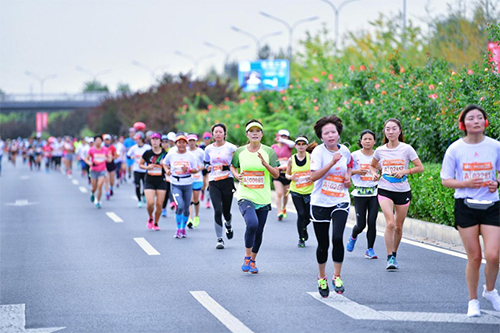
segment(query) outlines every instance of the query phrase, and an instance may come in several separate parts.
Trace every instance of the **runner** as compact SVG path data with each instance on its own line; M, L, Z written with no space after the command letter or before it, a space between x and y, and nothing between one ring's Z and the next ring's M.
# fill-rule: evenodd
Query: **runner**
M129 137L123 141L126 149L127 154L129 152L128 151L132 146L136 145L135 139L134 138L136 134L136 130L134 127L130 127L132 128L129 128ZM133 173L132 166L134 165L135 159L130 157L126 154L126 167L128 172L128 176L129 180L131 178Z
M270 147L275 151L280 163L279 169L280 173L278 178L273 180L273 184L276 192L276 206L278 210L277 215L278 221L282 221L286 216L286 206L288 202L288 193L290 185L290 180L285 177L287 165L294 147L295 143L289 139L290 134L288 130L282 129L276 135L275 142L278 142Z
M237 147L226 141L226 125L219 123L212 126L212 136L215 142L207 146L205 150L204 157L205 166L209 177L209 185L208 189L212 200L214 211L214 226L217 239L216 249L224 249L224 242L222 236L222 215L224 215L225 222L226 236L229 240L233 238L233 231L231 223L232 217L231 212L231 208L233 197L235 190L233 177L230 171L230 167L232 157Z
M5 147L5 143L1 138L0 136L0 175L1 177L2 169L2 160L4 152Z
M43 146L41 138L37 138L34 143L34 147L35 163L37 170L40 171L41 169L41 164L43 152Z
M112 157L111 161L106 163L106 176L105 185L106 199L110 201L110 197L114 194L113 190L116 170L116 166L114 160L119 156L113 143L112 138L110 134L104 134L103 139L104 137L104 143L105 147L109 150L109 153Z
M295 146L297 153L291 157L287 163L287 167L285 176L289 180L291 180L290 189L293 203L297 212L297 227L299 238L298 247L305 248L305 243L308 239L307 227L310 222L310 195L313 189L313 183L311 179L310 160L310 155L307 151L309 143L308 139L304 134L295 139Z
M106 162L110 162L112 158L108 150L102 143L103 141L101 135L94 136L94 147L90 148L88 154L85 159L85 162L90 166L92 187L90 201L95 204L98 209L102 208L101 207L101 203L102 187L104 183L105 179L106 167Z
M315 148L311 155L311 178L314 183L314 187L311 196L311 217L318 244L316 254L319 272L318 279L318 289L321 296L328 297L329 293L328 283L325 269L328 257L328 250L330 241L329 232L331 221L332 227L332 243L333 247L332 254L334 266L332 285L336 293L341 294L345 291L344 284L341 278L341 270L344 257L343 235L349 212L350 204L349 192L352 162L350 152L344 145L339 144L340 136L343 130L342 120L335 115L321 117L314 125L314 130L317 136L323 143Z
M10 151L10 160L15 168L16 165L17 156L18 154L20 149L19 144L17 140L13 139L10 144L9 153Z
M116 187L118 188L119 186L124 180L126 176L126 155L127 149L123 143L125 138L121 135L118 139L115 135L113 145L116 151L117 155L114 161L116 169Z
M171 190L170 177L166 176L165 175L165 179L167 183L166 193L162 207L162 211L161 216L163 217L167 217L167 212L166 207L169 199L170 199L172 203L173 201ZM171 146L170 147L170 142L168 138L168 135L162 135L161 139L162 141L161 147L168 153L169 150Z
M48 174L52 163L52 154L53 150L52 143L53 138L51 136L45 143L44 147L43 148L43 153L45 160L45 172Z
M378 187L378 200L384 215L386 221L386 225L384 237L387 253L387 262L386 269L399 269L396 257L398 248L402 238L403 226L409 207L410 202L412 198L410 185L406 175L411 174L415 174L423 172L424 168L413 147L405 143L401 123L396 118L390 118L384 124L384 145L377 148L375 151L370 168L374 180L378 180L379 176L376 168L379 164L382 169ZM409 168L410 161L414 164L414 168Z
M246 135L250 143L237 149L234 154L231 163L231 171L233 175L240 183L238 187L237 194L239 209L246 223L245 242L245 253L244 262L241 268L244 272L249 272L256 275L259 271L256 265L256 258L262 242L263 233L268 213L271 209L271 177L277 178L280 174L278 169L279 163L276 154L273 149L261 143L263 135L263 126L258 120L252 119L245 126Z
M161 209L164 201L167 188L167 183L165 180L165 172L161 163L163 159L166 155L166 151L161 147L160 143L161 135L158 133L151 133L151 142L152 148L143 154L139 164L140 168L147 171L144 184L147 207L149 217L147 225L148 229L160 230L158 223L162 211ZM154 220L153 217L153 211L154 213Z
M204 152L201 148L197 147L197 142L198 138L196 134L191 134L187 136L188 144L188 152L194 155L197 164L195 169L200 170L198 173L192 175L193 182L192 187L192 198L191 203L194 207L194 217L193 217L191 205L190 204L189 211L189 217L187 225L189 229L193 228L197 228L199 225L199 200L200 192L203 186L204 182L202 172L204 161Z
M175 142L177 149L170 149L163 162L165 166L165 171L167 176L170 176L173 196L177 204L176 215L177 230L174 238L186 238L186 226L189 214L189 210L192 194L192 182L193 184L192 174L199 172L196 168L198 163L193 155L187 151L187 139L185 135L178 134Z
M377 183L371 175L369 167L373 158L374 152L373 148L376 141L376 137L374 132L370 130L365 130L361 132L358 144L361 149L352 153L353 164L352 179L355 188L352 192L356 214L356 224L353 228L352 233L347 242L346 249L349 253L353 251L358 235L363 231L366 226L368 220L367 241L367 249L365 253L365 258L370 259L376 259L378 258L373 249L376 236L376 221L378 216Z
M145 144L144 141L145 140L144 133L139 131L135 134L136 145L132 146L127 152L127 156L134 158L134 163L133 167L134 175L134 179L136 194L138 201L138 207L141 208L146 201L144 190L144 185L146 170L140 168L139 163L145 151L150 150L151 146L149 144ZM143 185L141 190L141 180Z
M203 186L201 192L201 200L203 200L205 196L205 192L208 187L209 181L208 171L204 169L202 170L203 178ZM210 132L204 132L203 135L203 142L200 143L199 147L203 150L205 150L207 146L211 143L212 136ZM211 208L210 199L210 194L208 190L206 197L206 202L205 206L207 209Z
M443 186L455 189L455 206L454 210L455 218L455 226L458 230L464 245L467 255L466 278L469 295L469 299L467 317L479 317L481 313L477 292L482 256L482 250L479 236L482 235L486 262L485 271L485 279L486 283L483 287L482 296L492 303L494 309L500 312L500 297L495 287L499 269L500 235L500 206L498 189L500 184L498 178L500 167L500 142L489 137L484 134L485 129L488 125L487 113L478 105L469 105L461 113L459 117L459 129L465 132L465 137L454 142L446 151L442 165L441 176Z
M61 169L62 155L63 157L64 149L62 139L61 137L57 137L53 142L52 145L53 149L52 158L53 167L55 171L60 171Z
M63 147L64 164L67 175L72 175L73 157L75 150L75 148L72 139L68 136L66 136L64 141L62 145Z
M90 148L91 148L90 143L94 144L93 143L93 138L89 138L87 137L83 140L83 144L78 148L76 153L80 162L81 166L81 176L89 179L89 183L90 183L89 166L85 161L85 157L86 157Z

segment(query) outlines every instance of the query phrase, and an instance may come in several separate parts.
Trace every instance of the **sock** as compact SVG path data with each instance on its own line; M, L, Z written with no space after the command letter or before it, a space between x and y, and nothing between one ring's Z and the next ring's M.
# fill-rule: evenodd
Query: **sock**
M186 228L187 222L189 218L189 216L180 215L182 216L182 222L181 229L185 229Z
M183 221L183 215L179 214L175 214L176 217L177 229L181 229L182 219Z
M391 259L392 255L391 253L391 255L387 255L387 261L389 261Z
M392 257L393 255L396 259L396 255L397 253L396 252L392 252Z

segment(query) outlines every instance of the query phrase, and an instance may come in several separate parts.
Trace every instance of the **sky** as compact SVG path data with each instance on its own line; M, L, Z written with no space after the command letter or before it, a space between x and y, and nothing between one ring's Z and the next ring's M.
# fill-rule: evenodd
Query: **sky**
M119 83L129 84L133 91L147 89L153 82L153 76L150 71L132 64L136 62L154 70L154 75L160 75L163 70L174 74L193 70L193 61L176 54L176 50L195 58L215 55L199 62L198 74L206 73L213 65L221 72L225 57L224 53L206 46L205 41L218 46L228 51L241 46L249 47L232 53L231 60L252 60L256 53L255 43L251 38L234 31L230 27L235 26L258 37L281 30L283 35L271 37L266 41L274 51L288 47L288 31L283 24L260 15L260 10L292 24L299 20L317 16L317 20L298 25L294 31L294 49L299 48L299 41L305 38L307 31L315 33L325 25L334 39L335 12L326 2L319 0L84 0L0 0L0 89L9 94L40 94L41 86L39 81L27 75L28 71L42 78L54 76L44 82L44 94L71 93L81 92L85 82L95 78L114 91ZM339 32L341 36L348 31L358 31L370 29L369 22L378 18L381 13L388 14L402 12L404 0L358 0L347 4L342 8L339 18ZM425 28L426 7L430 8L432 16L444 15L447 9L447 4L456 0L407 0L407 19ZM328 0L337 6L346 0ZM86 72L78 71L77 67L83 68Z

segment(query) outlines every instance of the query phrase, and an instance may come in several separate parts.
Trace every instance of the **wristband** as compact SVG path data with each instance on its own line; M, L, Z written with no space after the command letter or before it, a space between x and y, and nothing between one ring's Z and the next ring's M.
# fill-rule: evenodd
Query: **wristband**
M409 170L409 174L411 174L411 167Z

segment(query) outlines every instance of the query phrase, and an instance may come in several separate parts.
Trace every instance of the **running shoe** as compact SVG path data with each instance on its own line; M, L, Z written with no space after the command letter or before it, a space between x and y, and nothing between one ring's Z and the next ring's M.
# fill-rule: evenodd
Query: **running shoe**
M283 219L286 219L287 215L286 208L282 210L284 211L282 213L283 215Z
M252 274L258 274L259 271L255 264L256 264L255 260L251 260L250 263L250 267L249 272Z
M482 296L488 300L493 306L493 307L496 311L500 311L500 297L496 289L489 291L486 290L486 285L483 285L483 291Z
M179 229L178 228L175 234L174 237L175 238L179 239L182 238L181 230Z
M114 194L113 189L110 189L110 196L113 196Z
M159 226L158 225L154 225L153 228L153 230L158 231L160 231L161 230Z
M368 248L365 253L365 258L368 259L376 259L378 258L373 249L374 248Z
M91 203L94 203L95 197L94 193L91 193L90 199Z
M387 263L386 269L388 270L393 269L399 269L399 266L397 262L396 257L392 256L391 256Z
M166 209L162 209L161 217L162 216L163 217L167 217L167 210Z
M175 202L171 201L173 202L170 202L170 209L172 210L176 209L176 205Z
M187 223L187 227L190 229L193 229L193 224L191 219L189 219Z
M186 231L187 230L183 228L182 230L181 228L181 236L182 238L186 238L187 236Z
M299 239L298 246L299 248L303 248L305 247L305 243L304 239Z
M327 298L329 295L329 289L327 279L327 277L321 278L323 279L318 278L318 289L319 293L323 298Z
M233 237L233 230L231 225L226 222L225 221L226 235L228 239L232 239Z
M151 217L149 220L148 218L147 227L148 229L152 229L153 227L153 220Z
M477 300L479 299L473 299L468 302L468 307L467 316L470 317L480 317L481 315L480 306L480 302Z
M345 290L343 282L340 277L336 277L332 280L333 288L334 286L334 290L337 294L341 294L344 293Z
M244 262L241 267L241 268L243 272L247 272L251 269L250 268L251 257L244 257Z
M207 205L205 205L207 209L210 209L211 207L210 201L207 199L206 204Z
M303 237L304 241L306 241L308 240L308 235L307 228L304 228L304 239Z
M216 249L224 249L224 242L222 238L218 238L217 240Z
M193 223L193 227L196 228L199 226L200 220L199 222L199 217L197 216L195 216L192 222Z
M283 216L282 212L280 212L277 217L278 219L278 221L282 221L283 220Z
M106 192L106 200L110 200L110 192L108 192L110 191Z
M102 203L98 202L94 205L96 205L96 208L101 209L101 204Z
M142 208L143 204L142 201L139 201L138 204L138 208Z
M346 249L348 252L352 252L355 246L355 244L357 240L357 239L358 238L354 239L351 237L349 237L349 239L346 245Z
M146 199L145 195L142 195L142 202L145 203L146 203Z

